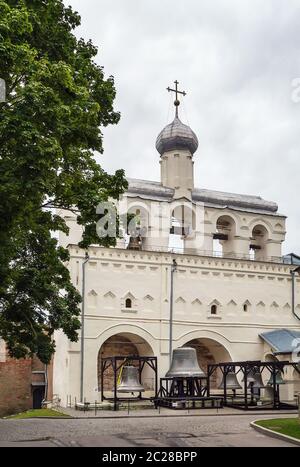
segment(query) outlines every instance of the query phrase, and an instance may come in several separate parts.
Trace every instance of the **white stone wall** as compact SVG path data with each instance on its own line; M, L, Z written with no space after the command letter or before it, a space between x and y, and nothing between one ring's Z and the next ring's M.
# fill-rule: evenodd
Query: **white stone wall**
M102 344L111 336L121 333L130 333L144 339L151 347L158 360L160 377L164 375L169 365L168 347L169 343L170 281L170 268L173 258L177 261L178 267L174 275L174 305L173 344L174 348L185 344L193 339L210 339L222 345L234 361L262 359L264 355L264 344L258 335L263 332L281 328L300 329L300 323L291 313L291 287L290 266L286 265L251 261L136 251L95 247L89 250L90 259L86 268L86 291L85 302L86 308L85 335L85 398L94 401L97 395L97 357ZM59 393L64 401L68 393L79 398L80 364L80 342L58 345L55 359L60 361L54 367L54 393ZM71 259L69 265L73 282L81 291L83 251L76 246L70 246ZM300 307L300 280L297 279L297 292L296 303L298 311ZM132 298L132 309L126 309L124 305L126 297ZM217 314L212 316L210 312L212 303L217 305ZM64 361L68 364L63 372ZM247 303L247 312L242 306Z

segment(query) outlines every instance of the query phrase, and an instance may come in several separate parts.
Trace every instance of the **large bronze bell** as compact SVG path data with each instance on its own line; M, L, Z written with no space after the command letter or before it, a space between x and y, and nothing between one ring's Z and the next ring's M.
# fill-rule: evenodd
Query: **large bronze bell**
M166 374L166 377L205 377L205 374L198 364L197 355L195 349L190 347L182 347L173 350L172 358L172 362L169 370Z
M138 372L138 368L134 366L124 366L122 371L121 380L120 384L118 385L117 390L119 392L129 393L134 392L141 392L145 391L144 387L140 384L139 379Z
M276 385L280 385L285 384L285 382L282 377L282 374L280 370L277 370L276 375ZM271 373L269 381L267 382L267 386L273 386L273 376Z
M228 390L232 389L230 390L242 389L242 388L237 379L236 373L234 372L228 372L226 378L226 389ZM224 389L224 383L225 375L223 374L222 380L218 388L219 389Z

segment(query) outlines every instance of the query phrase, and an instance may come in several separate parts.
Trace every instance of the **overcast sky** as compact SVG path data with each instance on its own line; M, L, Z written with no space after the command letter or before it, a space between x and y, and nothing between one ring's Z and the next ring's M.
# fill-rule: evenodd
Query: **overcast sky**
M180 118L196 132L199 140L199 148L195 155L195 186L238 193L258 195L278 203L279 212L288 216L287 237L283 252L300 252L300 222L299 209L300 187L300 99L293 99L292 81L300 77L300 0L187 0L183 1L159 0L65 0L66 5L70 5L82 15L82 25L76 33L100 47L97 62L104 67L106 76L114 75L117 92L115 108L121 112L121 122L104 130L104 153L98 160L109 173L123 167L128 177L159 180L159 156L155 148L155 140L160 130L173 119L172 96L165 90L176 78L187 94L180 108Z

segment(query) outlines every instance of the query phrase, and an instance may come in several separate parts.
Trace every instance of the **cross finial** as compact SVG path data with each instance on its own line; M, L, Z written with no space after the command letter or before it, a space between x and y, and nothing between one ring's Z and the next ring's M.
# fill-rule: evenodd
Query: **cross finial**
M178 89L178 85L179 83L176 79L174 82L175 86L175 89L173 89L169 87L167 89L168 92L175 92L175 99L174 103L175 107L175 114L177 118L178 116L178 107L180 104L180 102L178 98L178 94L182 94L184 97L186 94L186 92L184 91L179 91Z

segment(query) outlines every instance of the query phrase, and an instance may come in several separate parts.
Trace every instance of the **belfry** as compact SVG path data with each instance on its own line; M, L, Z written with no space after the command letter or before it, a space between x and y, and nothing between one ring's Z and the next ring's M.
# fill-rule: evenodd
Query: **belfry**
M234 193L234 179L231 193L198 187L194 177L194 165L197 161L199 143L195 132L181 120L179 111L180 97L187 93L178 89L179 82L175 81L175 87L166 89L175 93L175 115L173 121L160 131L155 144L161 169L160 181L128 178L128 188L119 204L119 209L134 216L134 226L125 230L113 249L92 244L87 253L79 247L82 232L74 214L65 212L65 220L70 230L68 236L62 234L59 241L70 250L70 259L68 265L73 282L83 295L84 313L84 329L77 343L72 343L61 333L56 334L56 351L54 363L54 391L65 406L70 398L100 400L102 395L113 390L115 375L105 370L108 360L117 361L120 356L133 356L141 366L141 382L145 391L153 394L155 386L151 364L157 359L158 376L165 376L170 366L171 351L183 347L195 348L199 368L206 374L208 368L221 362L242 362L251 360L261 362L273 362L292 361L296 341L300 339L300 280L294 264L281 254L286 232L286 216L280 213L275 202L265 200L257 194L251 195ZM299 372L290 366L284 375L285 382L280 389L285 400L292 399L300 386ZM222 373L215 371L212 377L212 387L223 388ZM242 382L236 380L235 366L228 371L234 384L231 389L242 388ZM259 363L260 381L267 380ZM157 153L153 153L153 164L157 163ZM150 365L143 364L148 358ZM246 373L245 364L240 366Z

